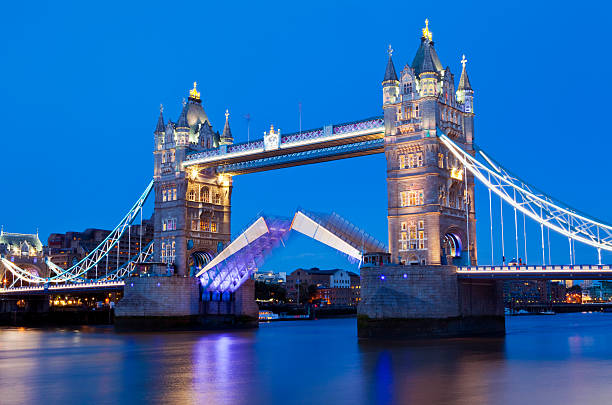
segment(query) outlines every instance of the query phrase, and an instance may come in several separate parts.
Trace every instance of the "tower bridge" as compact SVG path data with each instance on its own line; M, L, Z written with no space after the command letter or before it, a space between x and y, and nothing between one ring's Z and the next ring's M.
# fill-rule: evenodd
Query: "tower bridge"
M504 328L498 279L593 279L612 278L611 267L601 263L601 251L612 251L612 228L555 200L515 176L476 145L474 126L474 91L470 83L465 55L461 58L461 70L457 86L450 67L443 67L434 47L433 35L426 23L414 59L398 72L390 48L382 82L382 115L286 134L271 126L262 139L235 144L227 111L223 131L214 131L195 83L177 121L166 121L161 107L154 133L154 178L127 214L103 242L80 262L64 270L47 259L48 275L35 274L21 267L5 255L1 259L4 270L21 283L0 288L0 296L11 297L60 291L80 291L123 288L126 296L117 307L118 316L125 319L172 318L254 316L251 276L268 252L282 242L288 230L294 229L337 249L360 264L363 287L359 329L361 337L374 336L397 330L443 336L471 333L501 333ZM232 176L366 155L384 152L386 160L388 247L380 243L336 215L321 215L299 210L293 220L261 216L236 238L231 239ZM541 264L525 266L507 265L503 218L501 224L502 265L477 265L476 211L474 202L476 179L486 187L489 195L489 219L491 251L494 240L492 202L493 196L514 213L515 246L507 248L519 258L518 214L538 224L541 232ZM111 273L95 279L88 278L91 269L103 262L138 218L150 193L155 201L155 241L144 248L141 242L133 258ZM569 264L552 264L546 255L545 240L550 244L550 231L569 239ZM597 251L598 264L576 264L575 242L592 247ZM155 277L135 277L137 265L148 262ZM486 217L486 209L479 209L479 216Z

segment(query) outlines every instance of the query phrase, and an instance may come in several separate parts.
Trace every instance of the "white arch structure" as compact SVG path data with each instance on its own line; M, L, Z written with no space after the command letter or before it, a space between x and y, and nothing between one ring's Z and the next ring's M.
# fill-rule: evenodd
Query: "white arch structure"
M600 265L601 263L601 250L612 251L612 226L603 223L578 212L546 195L512 174L490 158L480 148L475 151L484 159L484 163L478 160L455 143L445 134L438 130L438 136L442 142L461 163L470 172L488 188L514 208L540 224L542 230L546 227L568 238L585 244L597 249ZM542 233L542 249L544 244L544 238Z
M45 278L32 274L29 271L22 269L4 257L0 257L0 262L4 265L7 270L13 274L14 278L13 284L19 280L30 283L62 283L71 282L76 283L85 281L84 276L88 271L92 269L115 248L124 234L139 214L142 216L142 208L153 187L153 182L152 180L130 210L121 221L101 243L85 257L77 263L67 269L63 269L46 258L46 263L49 268L55 275L51 277ZM131 260L111 273L97 279L97 281L102 281L115 280L132 272L136 263L140 263L151 256L153 247L151 243L142 250L142 243L139 243L140 250Z

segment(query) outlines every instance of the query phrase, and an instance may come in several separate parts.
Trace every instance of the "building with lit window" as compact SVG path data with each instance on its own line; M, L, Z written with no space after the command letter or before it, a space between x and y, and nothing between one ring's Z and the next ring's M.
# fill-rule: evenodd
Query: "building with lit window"
M38 233L34 234L10 233L4 232L3 227L0 231L0 254L23 269L36 276L46 277L48 271L44 263L44 257L43 246L39 238ZM12 283L13 279L12 273L5 271L4 266L0 265L0 270L2 277L2 284L6 285Z
M165 122L162 108L154 132L155 145L154 150L155 233L154 240L154 261L166 263L173 266L178 274L187 275L201 268L219 252L230 240L230 205L232 185L231 177L210 171L186 170L183 166L186 156L193 153L210 151L216 153L221 149L232 145L233 139L229 125L229 115L226 111L224 132L214 131L210 120L203 107L200 94L195 82L187 100L183 102L183 107L178 120ZM160 268L158 272L165 272L167 268Z
M286 272L281 272L277 273L275 272L269 271L267 272L255 272L254 277L255 281L264 283L269 284L280 284L284 285L286 282Z
M504 282L504 302L507 307L538 304L547 305L566 302L566 289L564 284L560 282L549 281L545 280L512 280Z
M360 300L360 276L355 273L341 269L325 270L321 270L317 268L310 269L297 269L288 275L286 285L288 296L297 301L298 287L303 293L310 286L315 286L317 293L314 299L318 300L325 305L339 305L343 306L356 305Z

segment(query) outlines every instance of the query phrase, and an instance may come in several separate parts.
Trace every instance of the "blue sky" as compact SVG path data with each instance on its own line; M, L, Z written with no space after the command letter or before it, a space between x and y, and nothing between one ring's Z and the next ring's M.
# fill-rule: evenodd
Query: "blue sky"
M602 2L354 2L329 0L304 2L39 2L5 4L0 33L3 39L0 88L4 198L0 199L0 221L9 232L39 232L44 240L52 232L113 227L152 177L153 132L160 102L164 104L166 117L175 121L192 82L198 81L205 109L215 129L223 130L224 110L228 107L235 141L246 141L246 114L251 114L251 137L260 137L272 122L287 133L298 129L298 102L303 104L303 129L381 115L381 86L389 43L393 44L396 69L413 60L424 19L428 18L441 62L451 67L458 81L461 54L465 53L475 97L477 143L515 173L559 199L605 221L612 222L609 206L612 192L608 182L610 135L607 97L612 91L606 68L610 63L608 22L609 6ZM260 212L289 216L299 206L314 210L338 213L381 240L387 241L385 165L383 155L379 155L236 177L233 198L233 232L237 232ZM268 260L263 268L283 271L302 266L349 266L341 256L299 236L292 236L287 245ZM477 198L479 251L483 262L489 262L487 196L481 189ZM558 262L567 262L567 242L554 240L553 253ZM539 256L537 228L528 238L531 257ZM578 262L594 262L596 255L591 251L578 249ZM513 244L513 235L507 235L507 245Z

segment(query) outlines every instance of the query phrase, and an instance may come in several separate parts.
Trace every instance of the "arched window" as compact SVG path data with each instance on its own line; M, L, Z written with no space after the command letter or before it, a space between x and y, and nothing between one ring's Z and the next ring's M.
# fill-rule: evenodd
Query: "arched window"
M210 200L210 193L209 188L205 186L205 187L202 188L200 192L200 201L203 202L209 202Z

